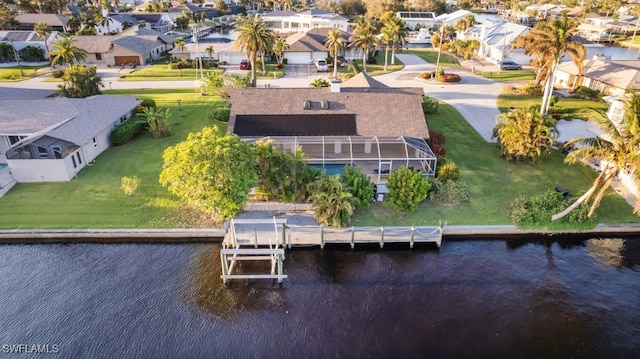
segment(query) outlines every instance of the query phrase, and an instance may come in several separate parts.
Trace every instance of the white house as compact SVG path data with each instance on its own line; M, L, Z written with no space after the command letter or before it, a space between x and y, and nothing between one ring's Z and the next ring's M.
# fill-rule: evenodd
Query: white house
M530 61L526 58L522 58L522 56L518 56L519 52L513 50L511 45L514 40L529 31L530 27L514 23L504 22L490 26L482 25L479 38L480 44L478 51L478 56L486 60L497 63L503 60L509 60L524 64Z
M422 28L426 28L430 29L434 27L435 21L436 16L434 12L422 12L404 11L400 11L396 13L397 17L405 21L406 27L411 30L415 30L418 25Z
M22 51L29 46L42 48L45 58L48 58L47 47L45 44L45 40L39 37L35 32L31 31L8 30L6 31L0 31L0 42L3 42L14 45L13 46L22 60ZM46 40L47 45L49 45L59 36L59 32L53 31L48 36ZM15 55L11 53L10 56L12 59ZM3 58L0 58L0 62L2 62Z
M70 181L86 166L111 145L109 137L112 130L132 117L136 106L141 102L134 97L98 95L82 99L66 98L14 99L0 100L0 163L4 164L1 169L4 177L7 170L16 182L57 182Z
M337 28L343 31L347 31L349 26L348 19L340 15L322 10L305 10L301 12L285 11L276 11L263 14L262 17L268 28L276 32L282 33L305 32L312 29L323 28Z

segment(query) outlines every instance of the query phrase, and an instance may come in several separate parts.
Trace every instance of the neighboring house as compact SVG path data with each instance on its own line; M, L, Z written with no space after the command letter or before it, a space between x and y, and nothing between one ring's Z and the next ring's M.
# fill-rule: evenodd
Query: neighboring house
M432 12L420 12L404 11L400 11L396 13L397 17L405 21L407 29L414 30L418 25L422 28L428 28L430 29L434 27L436 15Z
M306 32L312 29L327 28L337 28L343 31L347 31L349 27L349 22L347 18L337 14L321 10L305 10L301 12L287 11L276 11L263 14L262 17L268 28L276 32L281 33Z
M123 31L127 28L139 24L139 21L134 18L131 14L125 13L120 14L118 13L111 13L106 15L107 21L103 24L97 24L97 35L103 35L113 33L119 33Z
M612 95L617 96L623 95L627 90L640 89L640 60L616 61L607 61L600 59L591 59L583 61L583 72L581 76L578 72L578 69L572 61L562 62L558 67L555 84L559 86L573 88L577 86L584 86L597 91L608 96Z
M165 34L171 31L175 24L174 20L169 13L142 13L134 12L129 14L133 18L137 21L136 25L140 25L142 21L146 28Z
M136 106L141 102L134 97L98 95L82 99L67 98L19 99L0 99L0 164L3 158L6 166L17 183L26 182L53 182L70 181L86 166L111 145L109 137L112 130L132 117Z
M45 46L45 41L32 31L25 31L10 30L6 31L0 31L0 42L12 44L15 48L21 61L24 57L22 52L29 46L42 48L45 58L48 58L47 50L47 46ZM46 41L49 45L56 39L59 34L57 31L54 31L49 34ZM11 61L15 61L13 53L9 53ZM3 58L0 56L0 62L3 62Z
M33 30L35 25L40 22L43 22L50 26L54 31L63 32L67 32L67 25L69 18L65 16L61 15L53 14L20 14L14 18L20 23L19 30Z
M422 107L423 88L390 88L365 74L361 73L342 84L333 82L331 88L249 88L235 89L230 92L231 110L228 131L236 134L246 141L253 141L271 139L276 147L290 152L300 146L310 164L358 165L378 183L384 183L384 175L400 167L412 167L426 175L434 176L437 159L425 141L430 137Z
M288 64L311 64L316 59L326 59L329 55L329 49L323 44L327 41L328 33L333 29L329 28L320 28L310 30L304 33L295 33L287 37L286 40L289 45L289 49L284 53ZM344 49L340 55L346 60L361 59L362 57L360 49L352 49L348 47L349 41L349 36L346 32L342 31Z
M186 13L191 18L193 18L194 14L204 13L206 19L212 19L216 17L223 15L220 11L212 7L205 7L199 6L195 4L189 3L185 3L175 6L169 9L169 13L179 14Z
M531 29L527 26L508 22L502 22L491 26L481 25L480 33L478 39L480 44L477 53L479 57L488 61L495 63L508 59L523 64L528 63L528 58L522 58L522 56L516 56L519 51L513 51L512 43L519 37L527 33Z
M118 66L128 63L133 63L137 65L144 65L161 58L163 52L172 49L175 42L173 37L151 30L134 26L116 35L110 36L93 35L87 36L75 36L76 43L81 48L85 49L88 53L87 62Z

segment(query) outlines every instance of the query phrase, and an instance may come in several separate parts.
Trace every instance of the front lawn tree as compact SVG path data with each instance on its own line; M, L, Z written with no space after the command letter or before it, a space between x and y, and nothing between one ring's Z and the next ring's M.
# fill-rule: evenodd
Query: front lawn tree
M62 36L52 43L52 49L50 53L52 60L52 66L60 63L64 64L68 64L70 68L75 64L86 61L87 55L87 51L77 46L75 39L71 36Z
M565 143L565 147L575 147L576 149L569 153L565 159L565 163L572 164L583 162L600 161L601 170L591 187L586 192L565 210L551 217L554 221L564 217L582 204L591 201L587 216L591 217L599 205L606 191L616 176L620 173L626 173L631 176L636 187L640 187L640 94L636 92L625 94L626 98L624 102L625 110L623 118L617 123L612 122L605 114L598 114L593 119L602 134L600 137L582 138L573 139ZM634 205L634 213L640 214L640 199Z
M555 121L549 116L543 116L533 107L528 110L522 109L515 109L509 112L500 114L497 119L497 123L493 129L493 137L498 139L499 154L508 160L512 160L518 162L534 162L537 157L549 154L555 141L553 135L555 132Z
M251 86L255 88L257 84L256 65L257 55L272 50L275 39L274 31L270 31L260 15L255 15L248 15L243 17L239 17L236 21L237 28L236 32L238 36L236 41L234 47L245 52L251 65Z
M329 31L325 45L329 50L329 56L333 58L333 79L337 78L337 70L338 62L337 58L344 49L344 44L343 40L342 31L336 28Z
M90 96L96 95L101 93L101 88L105 86L102 82L101 77L97 76L96 68L95 66L89 67L82 65L73 65L68 69L66 70L62 76L63 83L57 86L61 89L61 95L65 97L78 98L84 98Z
M245 207L249 192L257 183L255 146L251 144L241 141L238 136L225 132L221 133L216 126L203 128L201 132L190 133L186 140L166 149L163 154L164 164L159 180L169 191L184 200L187 205L212 215L217 222L234 216Z
M391 171L387 185L389 192L389 205L400 211L404 211L411 212L416 210L419 203L425 200L430 186L428 180L424 177L420 171L417 171L404 167Z

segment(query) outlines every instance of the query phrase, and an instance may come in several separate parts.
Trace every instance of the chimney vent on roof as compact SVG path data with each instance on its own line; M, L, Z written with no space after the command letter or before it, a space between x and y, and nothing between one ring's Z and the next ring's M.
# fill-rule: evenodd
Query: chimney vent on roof
M337 79L332 79L331 82L331 92L334 93L340 93L340 86L341 80Z

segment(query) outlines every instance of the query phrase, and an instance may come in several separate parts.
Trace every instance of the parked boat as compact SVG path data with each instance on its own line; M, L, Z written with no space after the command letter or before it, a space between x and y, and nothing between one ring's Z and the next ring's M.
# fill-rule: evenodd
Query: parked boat
M431 34L428 29L423 28L416 32L410 32L409 36L406 39L407 43L412 44L429 44L431 40Z

